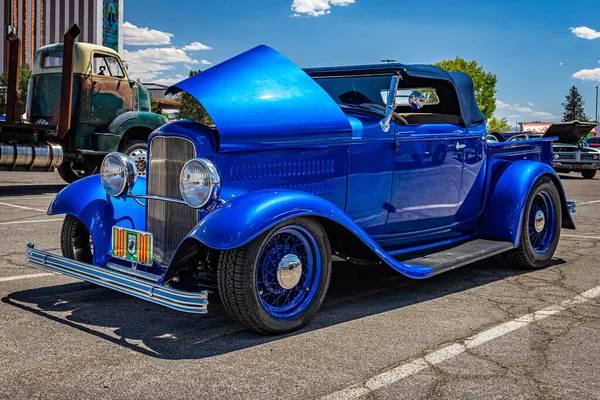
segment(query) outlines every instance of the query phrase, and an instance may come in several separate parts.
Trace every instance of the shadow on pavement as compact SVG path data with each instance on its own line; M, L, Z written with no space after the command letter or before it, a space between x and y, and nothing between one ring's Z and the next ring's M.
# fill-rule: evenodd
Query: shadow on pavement
M0 186L0 197L17 196L40 195L46 194L50 195L54 195L68 185L64 184L36 184L34 185L6 185Z
M236 351L288 337L424 302L529 272L508 267L499 256L425 280L419 281L407 279L386 266L360 267L342 263L334 264L332 281L325 303L315 319L304 329L287 335L270 337L259 335L240 327L229 318L221 304L217 294L210 294L208 312L205 316L181 313L106 289L93 286L84 282L27 290L13 293L2 299L3 302L152 357L167 359L199 359ZM553 266L565 262L559 259L554 259ZM64 316L56 316L49 313L66 312Z

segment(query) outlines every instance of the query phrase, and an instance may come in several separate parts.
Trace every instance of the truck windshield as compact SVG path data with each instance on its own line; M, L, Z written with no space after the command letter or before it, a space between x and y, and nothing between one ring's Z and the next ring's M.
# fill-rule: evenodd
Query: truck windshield
M43 53L41 60L41 68L49 68L62 67L63 61L63 51L51 51Z
M354 105L367 107L385 112L385 104L382 100L381 95L381 91L389 88L391 76L365 76L333 77L317 77L313 76L313 78L332 98L337 104Z

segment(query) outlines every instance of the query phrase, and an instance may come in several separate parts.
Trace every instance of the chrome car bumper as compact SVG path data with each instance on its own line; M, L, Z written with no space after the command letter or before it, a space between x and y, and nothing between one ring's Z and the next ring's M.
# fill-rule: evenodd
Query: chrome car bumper
M575 161L563 162L565 161L553 161L552 165L554 169L562 171L572 171L591 170L595 170L600 169L600 163L596 162L590 163ZM573 168L573 164L577 164L577 168Z
M27 263L60 273L124 293L145 300L180 311L191 313L207 313L208 291L194 292L182 291L158 285L148 281L111 270L74 260L36 249L31 242L27 247Z

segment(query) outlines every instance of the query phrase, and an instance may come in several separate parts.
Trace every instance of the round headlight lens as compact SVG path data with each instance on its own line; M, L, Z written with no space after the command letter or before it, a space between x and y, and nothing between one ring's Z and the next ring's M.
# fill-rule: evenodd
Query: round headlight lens
M180 179L180 187L182 197L187 204L194 208L202 208L208 205L217 199L221 188L220 175L216 167L211 161L203 158L193 159L187 162L181 172Z
M102 184L106 192L111 196L118 196L130 190L135 183L137 175L136 174L135 164L131 158L122 153L115 152L107 155L104 159L102 163L100 172Z

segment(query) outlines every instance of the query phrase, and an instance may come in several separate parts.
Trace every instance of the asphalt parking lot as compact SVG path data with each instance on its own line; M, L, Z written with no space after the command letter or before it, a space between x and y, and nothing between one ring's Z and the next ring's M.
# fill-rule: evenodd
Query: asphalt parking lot
M60 253L59 236L62 218L45 214L53 195L65 186L56 174L0 173L0 398L115 398L288 399L327 398L331 399L468 398L600 399L600 261L600 179L582 180L579 175L563 176L568 199L579 201L576 217L577 231L564 231L552 267L536 271L517 270L504 264L499 256L423 281L410 281L385 267L369 268L336 264L328 298L316 319L304 330L281 337L262 337L241 328L229 319L215 294L211 298L207 317L184 314L25 264L25 244L33 241L38 248Z

